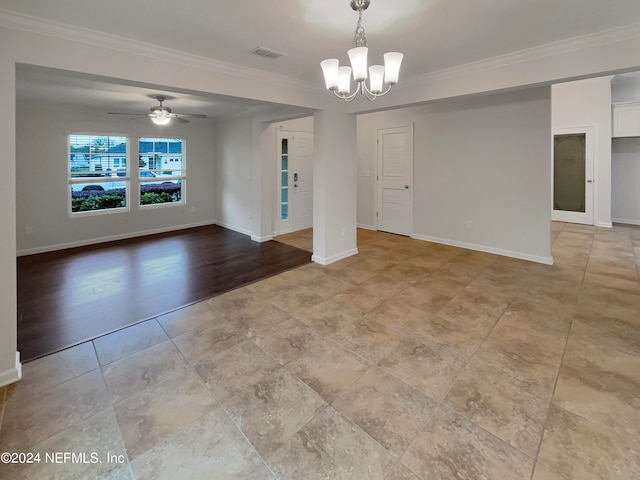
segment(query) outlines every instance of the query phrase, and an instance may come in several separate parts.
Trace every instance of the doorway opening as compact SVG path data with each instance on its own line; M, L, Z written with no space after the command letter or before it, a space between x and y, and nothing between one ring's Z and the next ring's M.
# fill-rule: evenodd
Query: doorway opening
M275 240L307 250L313 251L312 239L313 233L313 117L283 122L277 129L277 152L276 159L277 165L275 218L274 222Z

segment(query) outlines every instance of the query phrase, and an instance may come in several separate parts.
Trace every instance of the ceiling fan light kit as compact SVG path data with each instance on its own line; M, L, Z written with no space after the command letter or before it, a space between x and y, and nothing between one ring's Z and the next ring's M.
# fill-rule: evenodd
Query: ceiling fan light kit
M148 117L155 125L162 126L168 125L174 118L181 123L188 123L189 121L182 117L189 117L206 119L208 115L200 114L172 113L172 109L163 105L163 103L167 97L160 95L155 95L155 99L158 101L159 105L150 108L151 113L133 113L109 112L109 114L134 116L139 118L142 117Z
M384 54L384 65L373 65L368 67L368 49L366 45L366 38L364 29L362 25L362 13L370 6L370 0L350 0L351 9L358 12L358 22L354 33L353 48L348 51L351 66L339 66L339 60L334 58L325 60L320 63L324 76L326 88L338 97L348 101L353 101L359 92L371 101L380 96L386 95L398 81L400 68L403 58L403 54L398 52L388 52ZM354 93L350 94L352 74L357 85ZM368 76L370 80L368 87L366 81Z

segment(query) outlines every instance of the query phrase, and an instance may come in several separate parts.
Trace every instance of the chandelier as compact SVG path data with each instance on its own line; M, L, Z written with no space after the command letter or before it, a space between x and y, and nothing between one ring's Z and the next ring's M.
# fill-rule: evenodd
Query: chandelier
M350 4L353 10L358 12L358 20L353 39L353 48L348 51L351 66L339 66L339 60L334 58L325 60L320 63L324 76L327 89L331 91L338 97L348 101L353 101L359 92L371 101L380 96L387 94L398 81L399 71L403 57L403 53L389 52L384 54L384 66L378 65L367 66L368 49L366 45L366 38L364 29L362 25L362 13L370 6L370 0L351 0ZM351 73L357 85L355 92L351 94ZM366 81L369 75L369 86L367 86Z

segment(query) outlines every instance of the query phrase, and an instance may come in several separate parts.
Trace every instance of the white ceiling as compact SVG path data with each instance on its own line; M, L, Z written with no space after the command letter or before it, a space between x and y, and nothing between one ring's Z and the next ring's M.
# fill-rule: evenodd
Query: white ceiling
M346 63L346 50L350 47L357 16L349 6L349 0L180 0L107 0L0 0L0 9L46 19L234 64L283 75L323 86L319 62L325 58L335 57ZM371 5L364 15L363 22L367 35L371 63L380 60L384 51L400 51L406 54L400 77L407 78L572 38L640 22L640 0L371 0ZM37 95L38 72L21 72L29 87L19 86L21 97ZM268 47L288 54L276 60L269 60L251 55L247 52L255 46ZM187 92L177 96L181 109L190 108ZM110 101L117 101L118 94L125 94L116 87L108 87ZM135 93L144 97L157 92L147 88ZM63 94L64 79L58 79L59 95ZM83 79L83 86L90 88L92 79Z

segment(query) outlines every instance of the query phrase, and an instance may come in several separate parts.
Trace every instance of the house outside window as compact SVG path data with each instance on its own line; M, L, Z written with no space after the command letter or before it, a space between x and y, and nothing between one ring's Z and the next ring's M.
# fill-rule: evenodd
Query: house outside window
M178 138L168 138L140 137L138 144L138 175L140 184L139 191L139 204L143 207L151 206L184 204L184 192L186 176L185 163L185 140Z
M68 135L68 169L69 211L71 215L81 215L124 211L128 210L129 175L128 170L128 138L121 135L87 134L78 133Z

